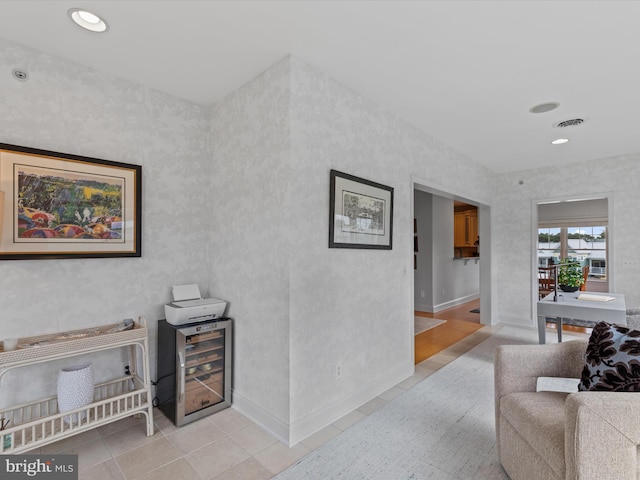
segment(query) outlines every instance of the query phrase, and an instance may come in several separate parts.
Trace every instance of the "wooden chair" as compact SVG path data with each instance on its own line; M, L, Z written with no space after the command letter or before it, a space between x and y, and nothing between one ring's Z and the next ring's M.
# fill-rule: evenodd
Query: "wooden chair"
M554 292L555 288L556 279L555 278L555 267L539 267L538 270L539 292L539 299L543 298L550 293Z
M590 268L588 267L590 266L584 266L583 269L583 277L584 281L582 285L580 287L580 291L586 291L587 280Z

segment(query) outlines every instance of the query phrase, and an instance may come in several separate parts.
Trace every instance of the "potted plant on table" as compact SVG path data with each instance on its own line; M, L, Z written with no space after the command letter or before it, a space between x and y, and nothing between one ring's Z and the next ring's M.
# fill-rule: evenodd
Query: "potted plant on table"
M557 285L565 292L576 292L584 282L584 280L582 268L579 261L568 258L564 258L560 263L558 268Z

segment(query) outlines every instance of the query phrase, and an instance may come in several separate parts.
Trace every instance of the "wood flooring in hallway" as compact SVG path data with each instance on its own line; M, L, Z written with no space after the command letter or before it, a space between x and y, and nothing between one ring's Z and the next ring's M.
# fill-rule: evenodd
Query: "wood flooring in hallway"
M480 300L478 299L439 312L434 314L425 312L415 311L415 315L446 320L446 322L419 334L414 337L415 365L458 342L481 328L480 319L480 314L471 312L472 309L480 308ZM593 329L563 324L563 331L590 334ZM545 325L550 329L557 329L557 324L549 322Z
M480 300L478 299L439 312L434 314L425 312L416 311L414 315L447 320L446 322L419 334L414 337L415 345L415 365L450 346L458 342L483 327L480 323L480 314L471 312L472 310L480 307Z

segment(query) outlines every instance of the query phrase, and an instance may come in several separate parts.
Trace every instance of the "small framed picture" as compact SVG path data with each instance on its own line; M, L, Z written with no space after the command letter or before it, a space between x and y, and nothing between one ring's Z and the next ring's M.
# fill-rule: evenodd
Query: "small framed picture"
M392 249L393 212L393 188L368 180L334 170L330 171L330 207L329 230L329 248L383 249L388 250Z

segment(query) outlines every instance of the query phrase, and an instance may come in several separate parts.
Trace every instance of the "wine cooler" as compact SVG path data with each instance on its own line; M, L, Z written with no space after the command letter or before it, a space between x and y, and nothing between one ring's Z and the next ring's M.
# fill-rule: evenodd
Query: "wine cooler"
M156 402L159 407L178 427L230 406L231 402L232 350L232 320L227 317L186 325L175 326L162 319L158 323L157 371Z

